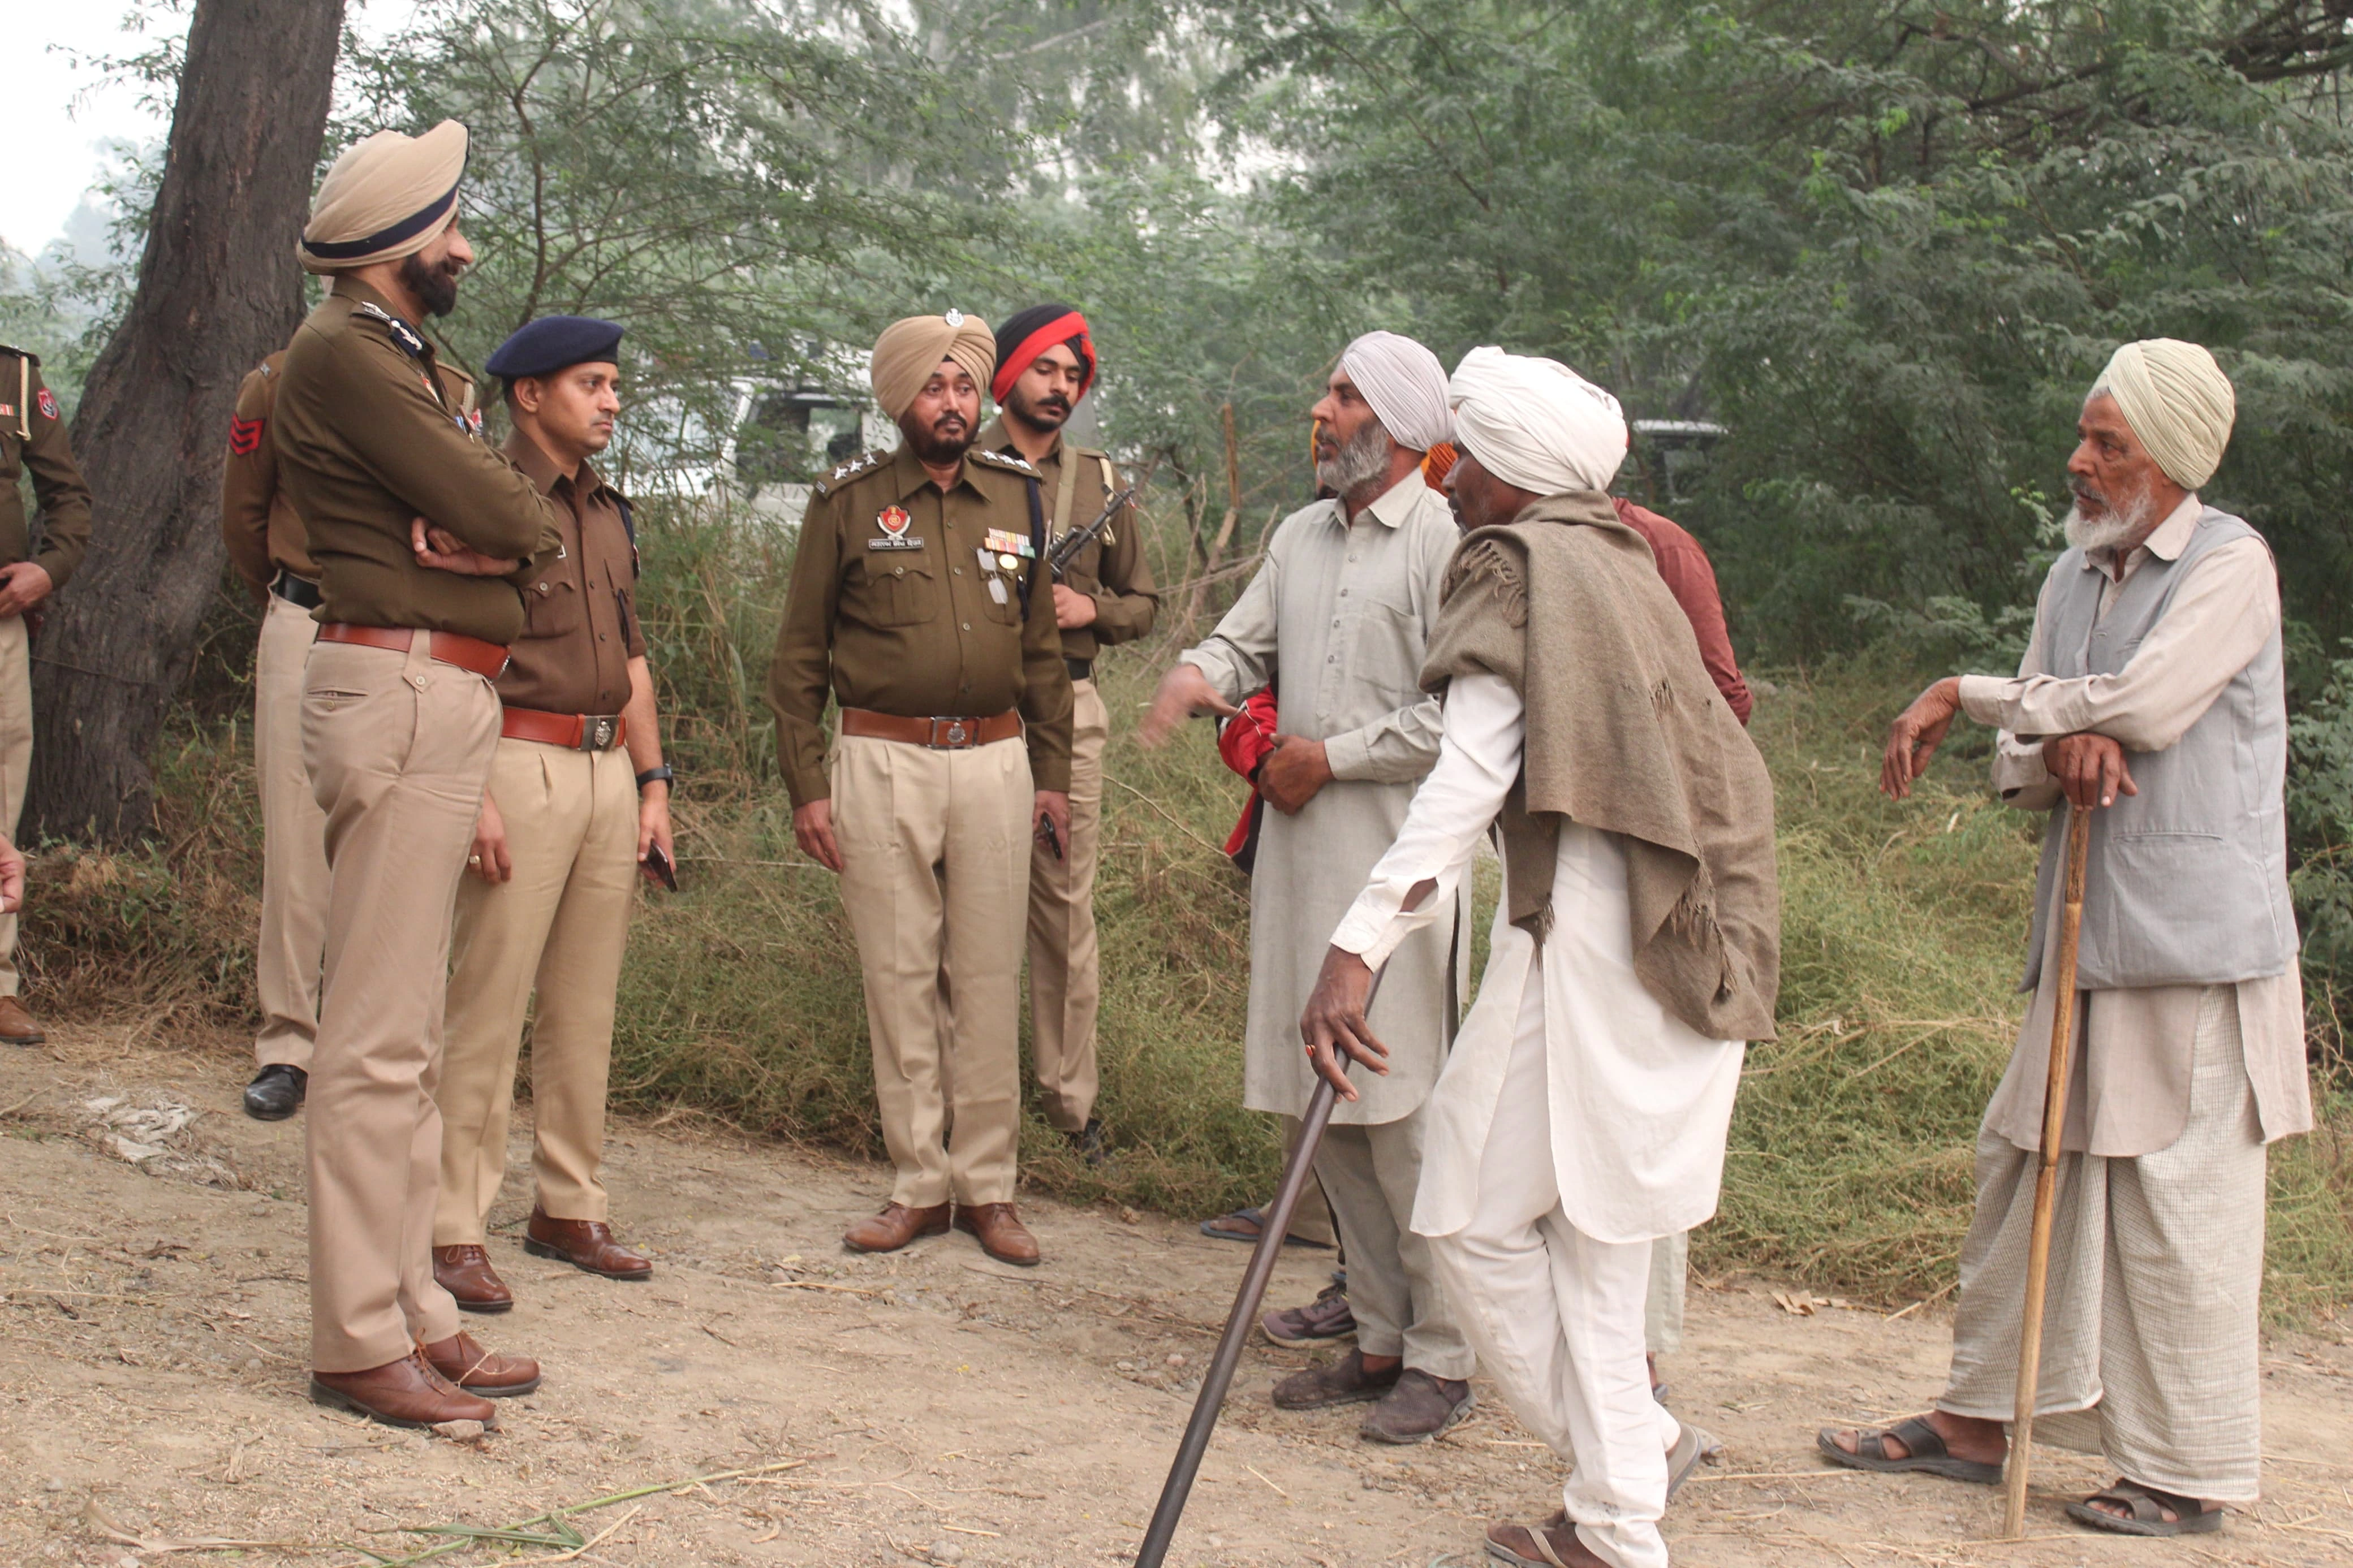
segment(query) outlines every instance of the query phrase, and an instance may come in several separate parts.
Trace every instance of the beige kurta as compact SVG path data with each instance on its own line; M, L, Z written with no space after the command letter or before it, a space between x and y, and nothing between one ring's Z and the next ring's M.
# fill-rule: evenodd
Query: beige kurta
M1959 693L1964 710L1977 721L2000 727L1993 782L2005 799L2025 810L2050 811L2062 802L2040 752L2044 737L2093 730L2116 739L2131 753L2162 750L2179 741L2277 629L2282 611L2271 552L2257 540L2243 540L2219 548L2190 568L2168 610L2118 673L2063 680L2045 674L2042 605L2017 679L1964 676ZM2193 984L2086 992L2062 1149L2118 1158L2167 1149L2182 1132L2190 1108L2193 1048L2203 986ZM2312 1126L2299 972L2293 961L2285 973L2235 984L2245 1064L2265 1142L2306 1131ZM2052 1002L2048 986L2037 988L2008 1069L1986 1112L1985 1127L2021 1150L2039 1149ZM2105 573L2100 614L2105 617L2126 580L2150 557L2177 560L2196 527L2202 507L2193 494L2114 571L2087 560L2084 569ZM2054 909L2044 924L2053 943L2061 922ZM2048 950L2042 973L2056 973Z
M1335 778L1295 816L1271 810L1264 815L1252 883L1251 965L1244 1104L1255 1110L1300 1115L1314 1086L1301 1045L1298 1021L1335 928L1402 826L1416 785L1437 760L1441 725L1440 704L1417 683L1458 531L1448 505L1415 471L1349 522L1340 501L1319 501L1287 517L1277 529L1261 570L1208 640L1183 654L1229 701L1275 683L1280 732L1324 741ZM1449 994L1449 942L1459 942L1467 973L1468 906L1461 919L1434 921L1406 942L1388 964L1371 1018L1394 1054L1388 1077L1358 1073L1359 1100L1338 1106L1335 1121L1381 1124L1409 1115L1423 1102L1441 1067L1455 998Z

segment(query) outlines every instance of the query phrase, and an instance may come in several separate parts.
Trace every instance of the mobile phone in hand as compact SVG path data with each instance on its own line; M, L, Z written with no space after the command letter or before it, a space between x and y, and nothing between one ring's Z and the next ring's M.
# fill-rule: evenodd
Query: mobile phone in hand
M1059 832L1052 818L1049 816L1040 815L1036 836L1048 848L1058 862L1065 858Z
M677 892L679 885L674 867L670 857L659 843L656 842L649 846L644 864L657 880L670 891Z

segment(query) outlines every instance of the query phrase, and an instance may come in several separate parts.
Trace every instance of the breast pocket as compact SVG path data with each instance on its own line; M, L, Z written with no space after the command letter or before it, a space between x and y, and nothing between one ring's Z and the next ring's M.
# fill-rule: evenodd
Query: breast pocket
M844 616L878 628L903 627L925 623L936 617L938 587L934 566L927 554L893 552L893 558L854 560L841 607Z
M984 613L989 620L1000 625L1019 625L1023 618L1023 572L1016 571L984 574L982 587Z
M566 637L580 630L586 613L581 592L573 581L543 579L525 591L526 635L533 639Z

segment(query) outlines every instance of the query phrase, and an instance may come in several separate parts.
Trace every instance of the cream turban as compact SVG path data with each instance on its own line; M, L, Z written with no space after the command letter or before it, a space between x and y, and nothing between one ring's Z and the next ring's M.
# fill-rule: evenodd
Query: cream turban
M1540 495L1606 489L1626 456L1630 434L1619 403L1611 395L1553 360L1509 354L1488 345L1472 350L1458 366L1449 386L1457 442L1500 480Z
M902 319L884 330L876 342L870 360L870 377L876 398L885 414L895 421L912 404L943 360L952 360L970 374L979 388L988 387L996 362L996 343L992 330L977 318L952 309L944 314Z
M1340 370L1362 395L1397 445L1422 452L1451 438L1452 425L1447 404L1447 380L1443 365L1433 353L1411 338L1377 330L1356 338L1341 355Z
M302 267L314 273L331 273L416 254L431 242L456 211L458 189L468 156L468 131L460 122L446 120L420 137L392 131L377 132L346 150L332 164L319 189L297 250Z
M2159 338L2125 343L2116 352L2093 389L2112 395L2128 424L2165 474L2186 490L2196 490L2211 478L2221 460L2235 421L2234 387L2206 347L2182 341Z

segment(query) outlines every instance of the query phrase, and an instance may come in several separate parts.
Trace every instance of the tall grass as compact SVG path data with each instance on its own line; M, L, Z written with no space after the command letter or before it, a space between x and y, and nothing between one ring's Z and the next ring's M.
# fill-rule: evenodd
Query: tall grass
M1718 1218L1695 1238L1703 1270L1753 1269L1883 1301L1948 1291L1970 1205L1975 1125L2008 1058L2023 1003L2015 994L2039 823L1995 804L1984 791L1984 732L1960 731L1914 802L1896 806L1875 794L1877 743L1887 716L1917 688L1918 673L1894 656L1786 676L1759 703L1754 731L1778 781L1784 914L1781 1038L1750 1050ZM856 952L831 877L797 854L760 691L790 557L789 532L703 512L647 510L644 602L679 786L682 891L643 898L622 983L614 1064L615 1101L629 1109L694 1107L766 1136L881 1154ZM1097 906L1103 942L1102 1106L1117 1157L1090 1170L1035 1116L1023 1130L1024 1180L1063 1195L1203 1215L1266 1195L1280 1162L1275 1130L1240 1106L1248 972L1248 888L1219 851L1243 792L1214 758L1206 724L1157 753L1136 747L1133 722L1175 644L1166 637L1107 655L1099 669L1113 721ZM239 1030L248 1025L259 841L247 731L237 710L237 611L225 606L217 655L160 760L165 835L155 847L120 856L53 849L40 860L26 935L46 1005L84 1014L135 1006L151 1016ZM2315 1004L2320 1132L2274 1147L2268 1302L2275 1316L2310 1321L2341 1312L2353 1294L2353 1100L2330 996Z

